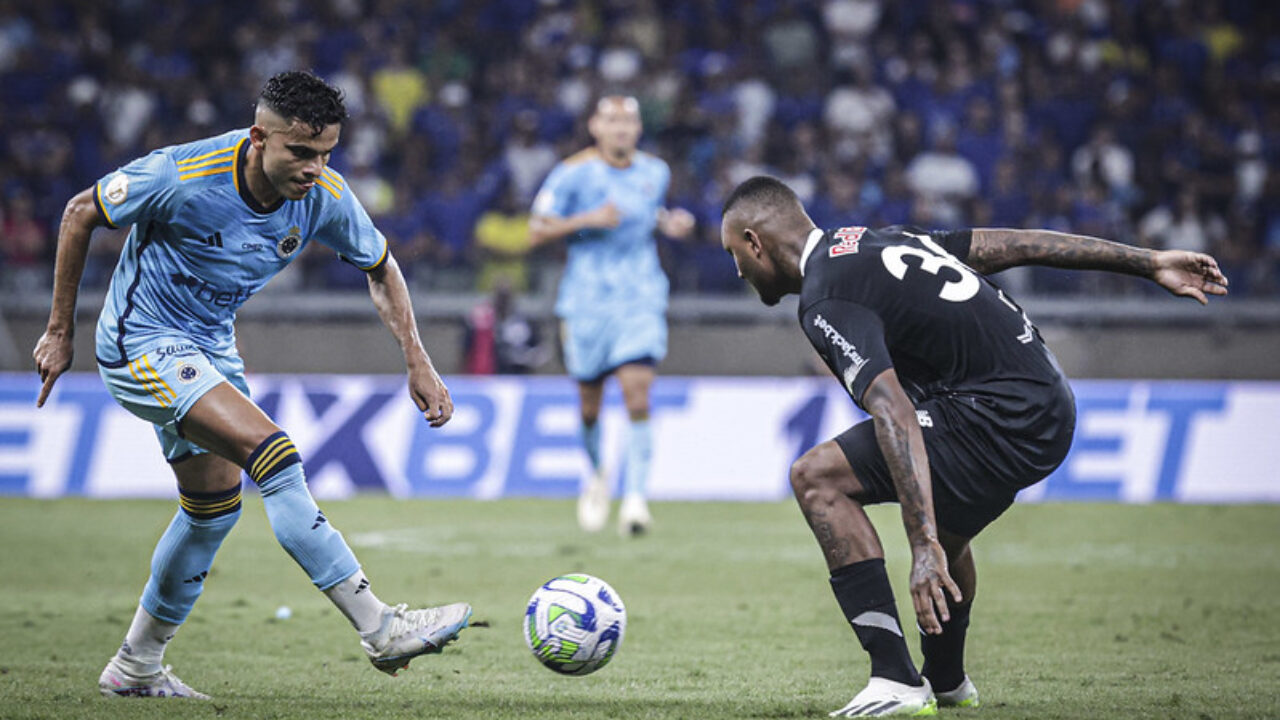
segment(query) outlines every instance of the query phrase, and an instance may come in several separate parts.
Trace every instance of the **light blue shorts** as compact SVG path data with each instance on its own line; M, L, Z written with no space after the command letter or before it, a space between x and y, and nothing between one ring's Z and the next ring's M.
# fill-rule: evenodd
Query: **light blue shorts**
M182 335L158 335L132 346L130 353L131 361L119 367L109 367L99 362L99 372L110 394L121 406L137 417L152 423L166 458L171 463L207 451L182 437L180 422L199 398L224 380L249 397L242 359L234 353L225 355L207 354Z
M665 357L667 349L667 326L664 313L639 312L624 314L570 317L562 320L561 331L566 368L569 374L580 382L594 382L602 379L622 365L633 363L657 364Z

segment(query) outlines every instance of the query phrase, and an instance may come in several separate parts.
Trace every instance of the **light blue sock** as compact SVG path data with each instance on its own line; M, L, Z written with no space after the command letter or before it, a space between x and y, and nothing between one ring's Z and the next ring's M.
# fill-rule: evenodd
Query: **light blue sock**
M598 420L591 424L583 423L581 427L582 442L591 464L592 471L598 471L600 467L600 424Z
M629 426L627 441L625 473L625 494L637 494L644 496L646 492L649 470L652 453L652 439L650 423L646 420L632 420Z
M341 535L327 520L316 504L307 487L301 463L293 463L262 480L259 484L269 522L279 543L304 570L319 590L327 590L360 570L359 563Z
M202 591L217 550L240 516L240 491L238 487L231 491L205 494L185 493L180 494L180 509L156 545L151 562L151 573L141 599L141 606L156 619L179 625L184 622Z

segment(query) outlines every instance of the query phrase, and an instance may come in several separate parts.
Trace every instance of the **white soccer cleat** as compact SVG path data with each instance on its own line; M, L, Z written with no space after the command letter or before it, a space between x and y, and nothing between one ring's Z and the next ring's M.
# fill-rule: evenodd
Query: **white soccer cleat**
M468 625L472 612L470 605L461 602L443 606L410 611L404 603L385 610L380 629L362 637L362 645L371 662L377 669L394 676L398 670L405 668L413 658L426 654L438 653Z
M129 672L121 662L118 656L114 656L101 673L99 680L99 690L106 697L142 697L185 698L203 700L210 700L209 696L194 690L171 672L171 666L165 666L156 672L148 675L135 675Z
M927 679L922 678L923 686L914 687L879 677L871 677L867 686L861 691L844 707L829 714L832 717L864 718L890 716L907 716L918 717L933 716L937 714L937 702Z
M593 533L601 530L607 524L610 507L610 488L604 472L599 470L583 486L578 500L577 511L577 519L582 530Z
M980 707L978 691L969 676L965 675L963 682L956 689L946 692L936 692L937 703L941 707Z
M632 493L625 496L621 504L619 512L619 532L624 536L635 536L643 534L648 530L652 522L645 498L637 493Z

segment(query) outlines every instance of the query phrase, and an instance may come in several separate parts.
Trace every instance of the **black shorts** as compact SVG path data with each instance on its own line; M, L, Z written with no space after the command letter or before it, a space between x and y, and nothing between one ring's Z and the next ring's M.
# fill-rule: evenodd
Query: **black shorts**
M973 537L1011 506L1018 491L1043 479L1063 461L1071 444L1075 422L1074 398L1065 380L1053 382L1008 381L931 396L915 403L929 461L936 521L945 530L964 537ZM835 439L866 492L859 500L865 504L897 501L896 489L884 457L877 442L873 422L868 420L850 428Z

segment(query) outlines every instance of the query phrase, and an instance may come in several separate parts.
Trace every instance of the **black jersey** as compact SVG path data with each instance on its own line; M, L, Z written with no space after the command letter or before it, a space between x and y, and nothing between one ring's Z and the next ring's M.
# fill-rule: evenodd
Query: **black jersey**
M892 226L875 230L855 226L811 233L800 262L803 280L799 310L800 321L808 338L860 407L867 387L884 369L894 368L905 391L916 402L939 395L977 395L1013 405L997 415L1026 413L1027 385L1056 386L1064 382L1059 367L1030 320L1008 295L962 261L969 255L971 230L927 233L911 227Z

